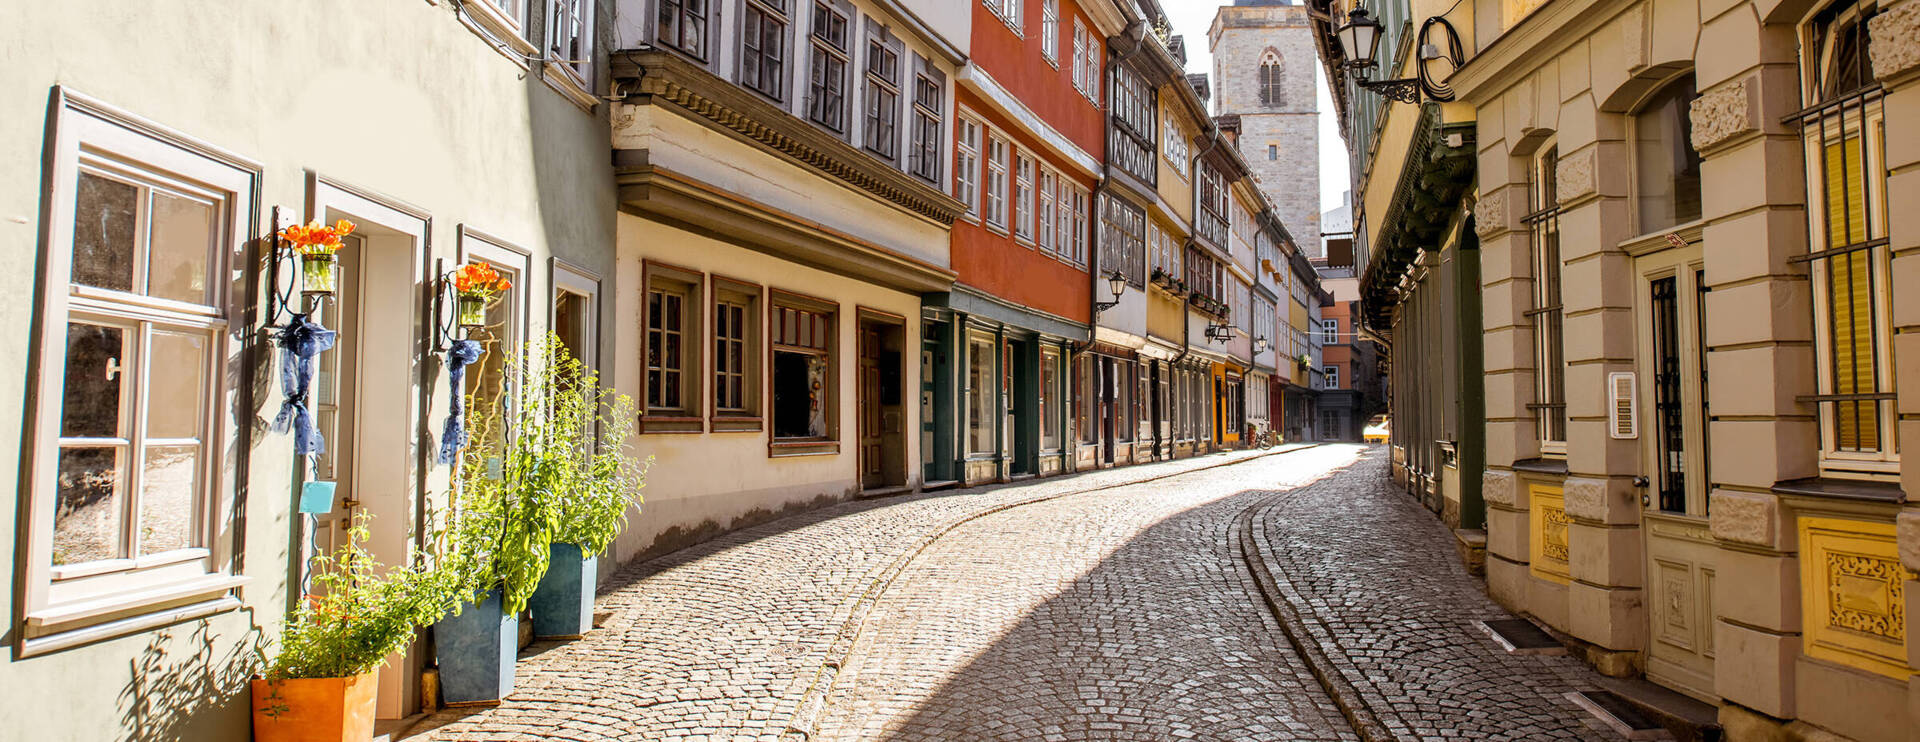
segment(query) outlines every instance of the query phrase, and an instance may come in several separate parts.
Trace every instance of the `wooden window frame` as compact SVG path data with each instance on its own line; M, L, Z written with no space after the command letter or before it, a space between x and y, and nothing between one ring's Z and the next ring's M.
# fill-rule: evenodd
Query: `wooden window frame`
M903 108L909 105L903 78L910 76L909 59L901 40L870 16L865 19L864 50L861 72L862 88L861 144L868 153L889 163L898 163L902 160ZM880 59L891 56L891 70L880 68Z
M641 338L640 432L644 434L705 433L705 420L701 413L705 406L704 395L709 385L704 379L706 344L706 273L697 270L652 260L643 260L639 323ZM655 290L676 292L682 294L681 358L681 404L674 407L653 407L650 391L653 380L648 336L651 326L651 295Z
M852 41L855 31L856 12L843 0L814 0L807 30L808 47L810 55L807 71L807 91L804 115L808 120L843 138L850 136L852 129L850 118L850 74L853 66ZM840 37L837 46L833 39L821 35L820 23L829 14L841 22ZM817 68L823 63L835 63L839 65L837 78L833 80L818 80ZM838 100L830 109L821 103L822 93L831 91L832 82L838 82ZM838 117L838 126L828 119L835 113Z
M793 55L792 35L794 31L795 8L788 6L798 0L740 0L736 35L737 45L735 79L740 86L785 107L792 96L789 87L792 77ZM778 55L770 55L764 46L753 47L753 54L749 53L749 37L745 30L749 13L758 13L762 23L776 23L780 25ZM772 75L771 90L764 76L758 85L748 82L749 65L758 63L761 67L755 71L756 75L765 75L765 61L771 57L778 66L777 74ZM763 32L757 40L764 42L766 38Z
M224 277L246 262L248 237L258 229L253 201L260 187L262 166L56 86L50 105L42 197L41 284L34 356L29 365L21 497L23 526L16 569L14 657L24 658L230 610L240 605L233 592L246 583L236 525L248 507L234 487L237 462L230 449L244 446L246 432L231 419L239 392L223 370L246 365L231 325L248 317ZM64 394L67 324L74 315L103 316L134 325L181 326L208 337L199 474L195 545L175 551L91 562L56 577L52 561L58 457ZM216 197L216 249L208 256L209 296L196 305L70 283L78 175L84 166L137 171L141 180ZM127 475L123 510L137 508L136 476ZM138 468L138 430L133 430L125 469ZM147 391L129 384L127 405L145 406ZM128 378L143 374L144 344L127 367ZM123 531L137 527L136 510L123 522Z
M1563 258L1560 249L1560 209L1555 188L1558 158L1557 140L1548 139L1529 158L1530 213L1522 220L1528 227L1532 307L1527 313L1535 328L1533 361L1535 365L1534 401L1529 407L1536 417L1536 439L1543 457L1565 457L1567 450L1567 398L1565 388L1564 322L1561 297L1555 293L1559 289ZM1552 435L1557 423L1559 436Z
M713 313L712 330L708 336L713 356L712 371L706 374L709 386L707 411L711 431L716 433L733 432L760 432L764 426L765 357L767 345L764 333L767 327L765 290L758 284L714 274L709 277L710 287L708 302ZM720 319L720 305L724 302L742 305L745 335L741 340L746 367L739 372L742 377L742 391L746 398L743 408L720 409L720 357L718 348Z
M843 360L840 341L842 334L840 305L835 301L777 288L769 288L766 293L766 308L762 313L765 318L763 344L766 348L766 370L762 396L770 458L838 454L840 450L841 364ZM825 314L828 336L824 353L827 378L825 389L830 395L825 411L827 435L819 438L783 438L776 435L771 406L774 401L775 374L772 365L773 354L786 348L772 341L776 336L773 326L780 308Z
M917 53L912 53L914 68L911 80L912 94L909 106L907 169L910 174L936 186L941 182L945 124L946 75L928 60Z
M652 37L656 43L685 55L703 64L713 61L715 57L712 50L713 39L712 28L714 0L656 0L659 4L645 21L653 28ZM699 18L700 26L697 33L700 48L696 50L686 48L682 40L690 37L682 31L671 40L661 34L659 15L668 5L674 8L676 30L683 29L688 18ZM687 11L686 6L698 2L702 9L698 11Z

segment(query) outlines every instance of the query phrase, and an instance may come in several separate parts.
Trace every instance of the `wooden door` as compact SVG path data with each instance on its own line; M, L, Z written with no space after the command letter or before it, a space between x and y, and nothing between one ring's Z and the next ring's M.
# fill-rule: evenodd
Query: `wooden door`
M1698 246L1665 250L1639 258L1638 309L1639 340L1637 420L1630 425L1641 439L1646 487L1642 492L1650 629L1647 674L1659 682L1705 700L1716 701L1713 625L1715 618L1713 595L1718 549L1709 531L1706 428L1703 270ZM1609 390L1624 396L1629 390ZM1628 433L1624 424L1615 433Z
M862 485L865 489L883 486L885 482L883 434L883 407L881 397L881 375L882 341L880 329L872 324L863 322L860 326L859 383L859 438Z

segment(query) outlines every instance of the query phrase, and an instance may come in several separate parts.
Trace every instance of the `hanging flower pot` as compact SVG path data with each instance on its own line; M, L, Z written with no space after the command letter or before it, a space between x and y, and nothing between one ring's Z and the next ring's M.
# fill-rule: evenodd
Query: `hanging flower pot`
M485 326L485 312L487 304L487 297L475 294L459 294L457 298L458 325L468 328L479 328Z
M510 282L489 264L481 262L463 264L454 273L454 283L458 324L466 328L480 328L486 325L485 310L496 297L511 287Z
M280 237L290 243L294 252L301 258L302 293L308 296L332 296L337 290L337 253L344 245L342 238L352 233L356 226L344 218L329 226L321 225L317 220L304 225L293 225L282 230Z

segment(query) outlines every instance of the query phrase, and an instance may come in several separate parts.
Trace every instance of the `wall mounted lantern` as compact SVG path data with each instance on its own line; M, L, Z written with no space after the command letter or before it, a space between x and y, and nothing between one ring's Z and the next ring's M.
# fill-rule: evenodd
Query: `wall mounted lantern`
M1268 346L1268 339L1263 336L1256 336L1253 340L1253 349L1255 353L1260 353L1265 351Z
M1369 72L1378 65L1377 54L1383 31L1382 23L1370 16L1365 8L1357 6L1348 13L1348 21L1334 31L1346 61L1343 65L1359 87L1399 102L1418 104L1423 93L1429 99L1442 102L1455 100L1454 92L1442 80L1436 81L1428 75L1426 64L1434 60L1447 60L1456 71L1464 62L1464 52L1458 33L1443 16L1431 16L1421 25L1418 35L1416 77L1379 80L1369 80ZM1443 54L1440 46L1426 41L1434 28L1444 30L1447 49Z
M1118 305L1119 301L1125 290L1127 284L1125 276L1121 272L1116 270L1108 276L1109 289L1113 297L1112 301L1095 303L1094 314L1099 314Z
M1225 343L1233 340L1234 328L1230 324L1220 323L1210 323L1204 333L1206 338L1211 342Z

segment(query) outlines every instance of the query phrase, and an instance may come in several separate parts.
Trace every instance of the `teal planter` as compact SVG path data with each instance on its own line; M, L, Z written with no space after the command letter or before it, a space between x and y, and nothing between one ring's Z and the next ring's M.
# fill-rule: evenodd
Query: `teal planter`
M585 557L579 547L573 544L554 543L550 545L550 565L529 601L535 637L551 639L578 639L593 628L593 607L597 577L597 557Z
M513 690L518 644L518 615L502 615L502 591L494 588L480 604L466 604L458 616L448 616L435 624L434 631L440 687L444 703L449 706L476 705L495 705Z

